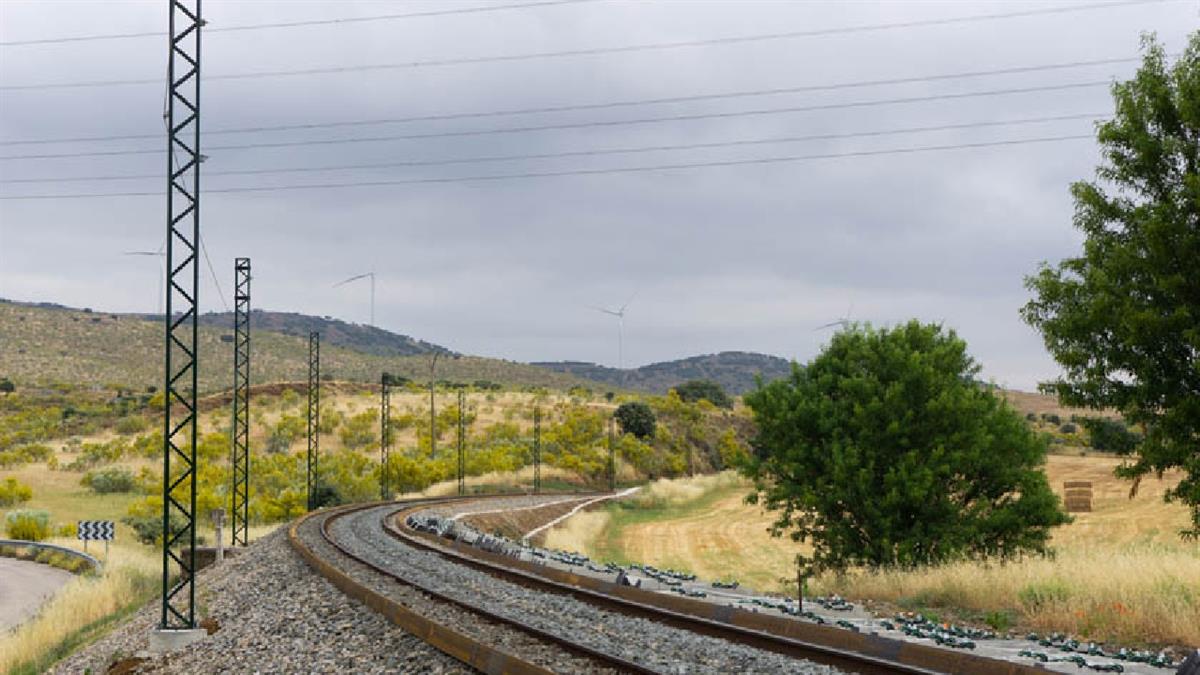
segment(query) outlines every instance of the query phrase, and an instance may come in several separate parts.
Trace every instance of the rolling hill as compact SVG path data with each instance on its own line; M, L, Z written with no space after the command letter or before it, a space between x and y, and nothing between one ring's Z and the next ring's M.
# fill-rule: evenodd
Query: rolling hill
M0 375L25 384L82 383L109 389L162 387L162 325L142 315L104 313L87 309L80 310L45 303L29 304L0 300ZM322 378L376 383L384 370L422 382L428 378L431 352L439 347L397 335L381 338L374 333L384 331L311 317L263 312L294 334L264 329L252 316L252 383L303 381L307 376L307 327L322 327ZM543 386L563 389L578 385L595 386L572 375L505 360L465 356L438 360L437 378L458 381L489 380L511 386ZM232 346L221 338L231 332L230 323L208 316L200 325L200 391L207 393L227 389L232 379Z
M791 369L790 361L779 357L751 352L727 351L716 354L702 355L671 361L655 363L633 369L620 370L591 363L570 361L554 362L534 362L533 365L606 384L612 387L624 388L662 394L677 384L694 379L706 379L716 381L730 393L741 394L754 389L756 376L760 374L765 382L790 375Z

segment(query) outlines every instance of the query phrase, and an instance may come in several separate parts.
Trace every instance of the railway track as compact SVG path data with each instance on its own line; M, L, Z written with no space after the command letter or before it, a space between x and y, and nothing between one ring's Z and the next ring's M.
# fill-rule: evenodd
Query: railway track
M342 590L388 617L391 621L465 663L487 673L728 673L839 673L906 674L956 672L1011 674L1035 672L1025 666L969 656L975 670L933 668L913 663L911 646L877 638L874 652L855 651L719 621L628 597L629 589L589 589L522 570L499 561L449 548L396 524L408 513L434 508L462 507L455 497L356 506L311 514L293 525L288 533L292 544L308 563ZM487 498L487 502L504 505L507 498Z

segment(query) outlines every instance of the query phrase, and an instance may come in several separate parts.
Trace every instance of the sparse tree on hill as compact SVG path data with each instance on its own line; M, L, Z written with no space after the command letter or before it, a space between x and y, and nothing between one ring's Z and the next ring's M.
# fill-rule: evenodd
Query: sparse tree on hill
M1047 446L1003 400L974 380L980 369L966 351L966 343L941 327L914 322L888 329L853 326L836 334L822 353L804 368L794 367L790 378L774 381L744 397L756 418L759 430L751 455L742 461L742 471L756 482L750 500L781 511L771 531L814 544L813 567L838 570L857 565L874 567L931 564L963 557L1007 556L1044 549L1052 527L1067 522L1041 468Z
M1192 526L1184 536L1200 537L1200 278L1196 266L1200 258L1200 32L1194 32L1173 66L1169 66L1162 46L1148 36L1142 65L1133 79L1112 85L1116 111L1113 119L1097 126L1102 158L1095 181L1079 181L1070 188L1075 201L1074 224L1085 236L1082 254L1042 268L1025 282L1035 297L1021 310L1025 320L1042 332L1047 348L1065 372L1060 379L1043 385L1065 405L1115 409L1144 432L1141 444L1128 450L1135 459L1117 470L1117 475L1132 479L1135 491L1141 477L1179 467L1186 471L1182 482L1166 492L1166 499L1184 502L1192 508Z
M615 413L615 417L623 432L632 434L639 439L644 440L654 438L657 420L652 410L646 403L639 401L621 403Z
M683 401L692 403L702 400L706 400L718 407L725 408L733 408L733 401L719 383L711 380L690 380L674 387L674 389Z
M6 378L0 378L0 391L6 395L15 392L15 385L10 379Z

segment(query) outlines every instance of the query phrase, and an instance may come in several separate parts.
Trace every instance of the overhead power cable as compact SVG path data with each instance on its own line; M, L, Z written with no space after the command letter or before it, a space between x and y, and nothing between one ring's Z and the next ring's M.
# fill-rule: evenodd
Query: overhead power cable
M1095 138L1090 133L1007 140L834 153L782 156L746 159L590 169L577 169L554 171L388 180L305 184L297 185L204 189L204 194L253 193L305 190L317 190L360 187L375 187L429 184L471 183L554 177L652 172L704 168L775 164L827 159L865 157L1045 143ZM162 191L125 192L42 195L0 195L0 201L21 201L130 197L162 197Z
M279 22L226 26L207 26L203 29L205 34L328 25L347 24L443 16L448 15L481 13L593 2L598 0L542 0L521 3L412 12L285 22ZM24 40L0 41L0 47L71 43L133 38L164 37L167 33L160 31L118 33Z
M330 145L353 143L373 143L404 140L474 136L630 125L729 118L869 107L934 101L1044 92L1108 86L1108 81L1088 82L908 97L736 111L687 114L616 120L603 120L471 130L443 131L367 137L250 143L206 147L210 151ZM165 151L158 149L148 149L14 155L0 156L0 160L50 159L151 154L159 154Z
M1123 0L1116 2L1096 3L955 17L880 24L868 24L853 26L737 36L685 41L510 54L422 60L393 63L219 74L205 76L207 81L260 79L264 78L320 75L465 65L627 53L737 44L929 26L949 25L1051 14L1061 14L1163 2L1167 0ZM12 85L0 85L0 91L19 91L103 87L149 84L160 84L161 80L154 78Z
M207 130L203 132L205 136L262 132L287 131L465 119L609 109L646 105L666 104L827 91L1016 74L1021 74L1095 66L1139 62L1141 57L1121 57L960 72L879 79L697 94L689 94L665 97L481 111L471 111L370 119L303 123L282 125L265 125ZM121 135L65 137L42 139L16 140L0 140L0 146L152 139L160 139L162 134L127 134Z
M910 127L852 132L816 134L681 144L626 147L528 154L477 156L460 158L349 164L315 167L252 169L246 170L206 171L205 176L235 176L298 173L316 173L363 169L413 168L419 167L529 160L533 160L691 150L858 138L1021 125L1088 119L1102 119L1107 113L1080 113L1076 114ZM140 174L136 175L118 175L41 178L27 178L0 180L0 184L22 184L161 179L161 174Z

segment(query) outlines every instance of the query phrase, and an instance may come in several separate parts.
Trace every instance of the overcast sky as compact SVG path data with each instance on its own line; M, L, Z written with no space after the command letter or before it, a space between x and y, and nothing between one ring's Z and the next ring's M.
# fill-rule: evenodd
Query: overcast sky
M588 307L628 305L624 363L634 365L724 350L754 350L807 361L831 334L814 328L845 316L882 325L915 318L948 323L966 339L990 379L1025 390L1057 372L1038 335L1020 321L1024 275L1078 250L1068 183L1091 176L1098 158L1093 140L1076 140L668 170L481 181L205 195L202 232L226 298L230 295L233 256L253 258L253 306L369 321L369 287L364 281L334 289L336 281L372 269L378 274L376 324L466 352L519 360L577 359L617 365L616 320ZM550 107L896 79L1138 56L1140 33L1153 30L1174 53L1200 24L1197 2L1171 1L932 25L927 20L1089 5L1067 2L799 2L594 0L476 13L205 34L203 130ZM1135 61L1010 74L568 111L289 131L206 135L205 147L300 140L393 136L806 107L824 109L532 131L269 148L206 149L205 173L768 140L760 144L334 172L206 176L205 188L522 174L851 153L1089 134L1093 121L1083 118L879 135L870 132L1110 113L1107 81L1131 75ZM159 262L121 252L159 249L165 232L164 178L1 184L0 195L159 192L143 197L0 201L0 297L127 311L155 310ZM0 156L162 148L161 138L15 146L10 141L162 132L163 83L0 92ZM0 86L163 78L165 37L0 47ZM165 29L166 1L0 0L0 42ZM484 0L400 2L205 1L208 28L487 6ZM664 49L286 77L219 79L220 75L600 48L901 23L903 27ZM161 153L0 161L0 180L161 174ZM222 310L222 302L205 268L202 310ZM1040 91L946 98L956 94L1041 87ZM842 108L837 104L900 99L929 99ZM771 139L847 134L858 136L788 141Z

